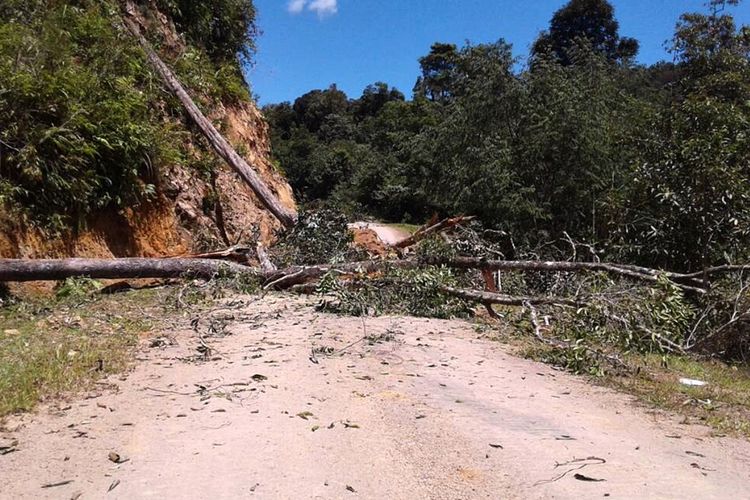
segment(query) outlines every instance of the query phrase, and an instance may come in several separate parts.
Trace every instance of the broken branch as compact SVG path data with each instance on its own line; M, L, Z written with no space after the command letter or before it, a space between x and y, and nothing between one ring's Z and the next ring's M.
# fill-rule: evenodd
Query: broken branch
M491 260L475 257L456 257L452 259L437 260L433 263L461 269L483 269L529 271L552 271L575 272L581 271L604 272L646 281L656 282L661 274L659 270L652 270L648 273L633 270L611 263L588 262L552 261L517 261ZM702 294L707 293L704 288L674 282L680 288Z
M585 305L585 302L559 297L537 297L513 296L478 290L461 289L445 286L440 286L439 289L444 293L465 299L476 301L485 304L495 304L511 306L523 306L527 304L542 305L558 305L576 307Z
M393 247L401 249L409 247L430 236L430 235L438 233L464 223L476 219L472 216L458 216L460 217L447 218L434 224L420 228L412 235L394 244Z

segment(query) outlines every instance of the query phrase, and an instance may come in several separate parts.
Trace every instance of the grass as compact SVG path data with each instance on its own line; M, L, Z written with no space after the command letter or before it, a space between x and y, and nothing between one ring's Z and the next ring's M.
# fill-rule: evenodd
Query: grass
M630 354L622 358L635 371L630 374L618 374L607 372L602 376L592 375L582 369L580 374L587 374L593 382L633 395L646 406L671 412L683 416L685 420L704 424L714 429L717 435L729 435L750 438L750 367L725 364L719 361L703 359L691 356L671 356ZM532 359L553 364L560 359L560 352L527 338L511 337L508 341L517 354ZM689 386L679 383L681 378L694 379L708 382L705 386Z
M722 362L691 357L669 357L663 362L661 356L639 356L628 359L629 363L641 368L635 375L624 377L608 376L602 379L605 384L634 395L649 406L668 410L702 422L714 428L718 433L743 436L750 438L750 367L744 366L728 365ZM706 386L696 387L683 385L679 382L680 378L696 379L707 382Z
M0 308L0 428L5 415L32 410L40 401L90 389L99 378L127 370L132 363L139 340L172 326L178 317L184 318L186 309L195 315L230 293L251 293L258 288L257 282L234 278L218 277L206 283L198 284L191 281L177 286L154 289L138 289L110 295L100 294L101 284L89 279L72 279L59 284L54 295L36 295Z
M394 228L400 230L404 231L410 234L414 234L421 227L420 225L401 223L388 223L386 225Z
M38 402L64 393L84 391L92 387L95 381L106 375L123 371L130 365L139 336L152 330L161 320L162 313L151 317L149 311L160 301L154 290L141 290L112 295L88 294L84 299L78 293L54 298L37 297L0 309L0 418L10 414L33 409Z

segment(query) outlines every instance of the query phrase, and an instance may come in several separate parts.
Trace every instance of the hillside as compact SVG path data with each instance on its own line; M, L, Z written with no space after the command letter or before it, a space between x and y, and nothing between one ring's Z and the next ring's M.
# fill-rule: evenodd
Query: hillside
M146 64L144 55L119 21L120 4L113 2L3 2L0 48L1 87L8 90L0 95L0 116L13 126L0 133L0 257L59 257L164 256L215 248L259 237L267 242L279 226L240 179L219 159L189 121L180 106ZM173 68L201 108L288 208L296 206L290 187L269 161L270 147L266 123L254 103L241 74L236 44L247 44L254 31L252 4L230 0L192 8L189 2L158 2L153 0L138 2L140 24L167 64ZM226 20L237 25L227 32L214 26Z

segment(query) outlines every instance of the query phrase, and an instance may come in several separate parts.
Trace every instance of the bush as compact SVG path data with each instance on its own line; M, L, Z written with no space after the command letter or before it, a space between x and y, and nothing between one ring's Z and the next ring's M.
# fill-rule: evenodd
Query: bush
M239 55L245 62L249 62L255 48L255 41L258 31L255 21L256 12L252 0L212 0L208 1L182 0L157 0L157 4L161 10L167 12L174 21L179 31L185 34L188 41L204 49L213 60L220 62L235 61Z
M213 154L201 139L177 124L184 118L182 107L174 97L164 95L161 84L149 66L140 47L124 29L117 29L121 4L110 0L28 1L0 0L0 119L4 125L0 130L0 204L43 227L56 230L83 227L89 214L135 206L157 195L160 166L179 161L198 168L206 163L204 156ZM206 108L218 101L235 102L250 99L235 56L239 53L249 55L254 31L254 11L251 1L174 2L165 0L180 29L185 30L190 43L179 60L170 64Z
M347 217L335 210L324 209L315 211L303 211L299 214L297 224L282 234L278 243L272 250L274 260L281 265L285 266L298 265L309 265L329 263L338 263L351 260L357 260L358 252L351 247L353 236L349 230Z
M470 302L439 292L439 285L456 286L457 280L451 270L435 267L416 270L388 270L382 276L372 279L366 276L356 277L352 280L341 282L335 272L331 272L322 279L317 291L323 298L319 306L320 310L358 316L390 314L401 314L422 317L428 317L445 319L470 316L472 311Z
M87 214L101 209L134 205L154 194L156 179L155 165L171 154L169 134L159 122L158 114L150 102L155 89L140 52L114 28L104 9L81 2L84 6L52 5L38 9L31 18L22 22L3 22L0 26L0 117L6 126L0 131L0 173L0 200L22 208L36 220L59 227L81 222Z

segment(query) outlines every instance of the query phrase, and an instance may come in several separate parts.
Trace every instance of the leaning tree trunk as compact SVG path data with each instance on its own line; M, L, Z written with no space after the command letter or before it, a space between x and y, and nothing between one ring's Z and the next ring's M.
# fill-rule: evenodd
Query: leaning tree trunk
M204 115L196 105L174 74L155 52L148 41L141 33L136 23L124 16L123 21L128 29L138 41L145 52L150 63L173 93L179 98L187 112L217 153L241 176L268 210L286 227L294 226L297 217L296 213L284 207L259 176L235 150ZM126 8L131 15L135 10L135 6L128 0Z

